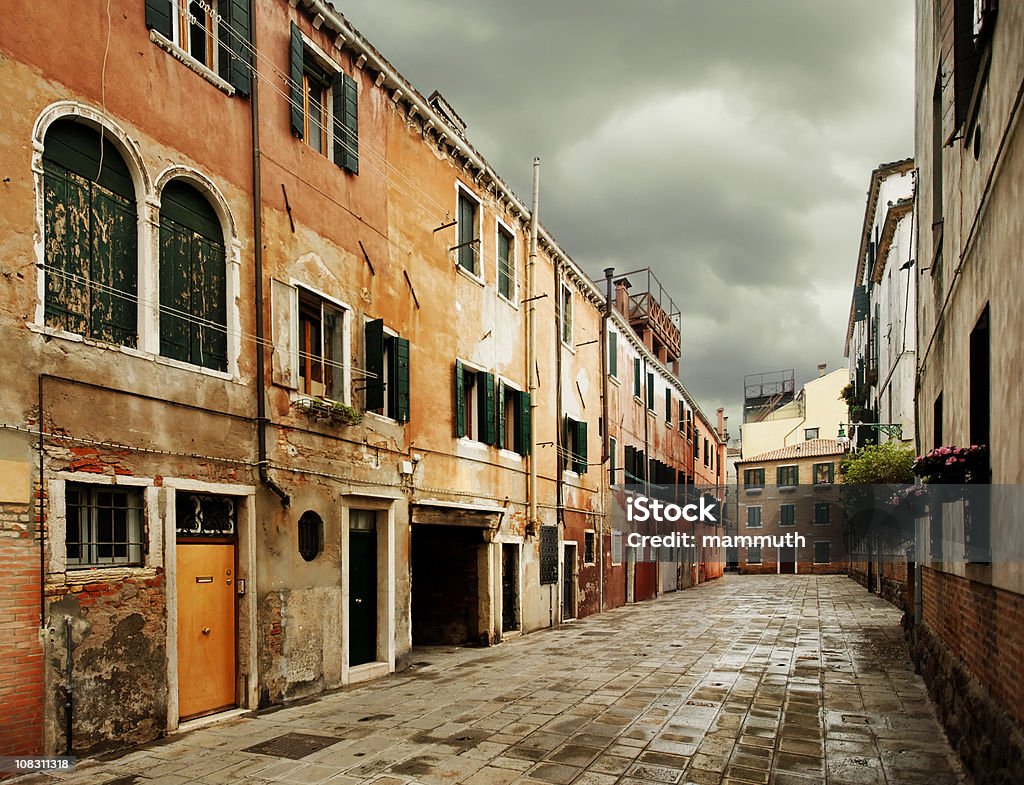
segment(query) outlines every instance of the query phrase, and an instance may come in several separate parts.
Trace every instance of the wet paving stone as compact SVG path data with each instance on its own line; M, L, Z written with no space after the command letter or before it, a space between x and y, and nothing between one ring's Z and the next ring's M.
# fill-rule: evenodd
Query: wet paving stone
M122 778L140 783L206 785L330 782L339 785L869 785L967 785L905 651L899 611L843 576L729 576L721 580L484 649L440 647L414 650L410 670L296 706L230 720L111 759L82 761L76 771L60 778L38 775L17 780L18 785L92 785ZM328 735L340 741L300 761L241 752L247 747L288 734Z

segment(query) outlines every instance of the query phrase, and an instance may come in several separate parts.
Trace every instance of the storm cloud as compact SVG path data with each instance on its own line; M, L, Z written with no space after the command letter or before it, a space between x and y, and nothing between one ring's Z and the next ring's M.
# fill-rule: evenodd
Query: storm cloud
M682 310L682 380L708 413L723 404L738 436L743 374L795 367L798 383L813 377L818 362L840 367L865 194L871 171L877 164L910 156L913 148L913 8L909 0L639 0L627 3L604 0L519 1L449 0L442 4L397 0L334 0L340 11L424 94L439 90L467 122L469 137L521 197L529 199L532 157L542 157L540 219L588 274L599 278L604 267L625 271L650 265Z

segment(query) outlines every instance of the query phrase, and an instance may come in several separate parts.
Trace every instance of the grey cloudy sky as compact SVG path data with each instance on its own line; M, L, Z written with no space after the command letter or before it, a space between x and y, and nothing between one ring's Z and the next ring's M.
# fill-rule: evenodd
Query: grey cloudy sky
M409 0L345 0L336 3L348 19L425 95L438 88L468 124L468 136L522 198L529 199L533 156L542 157L540 219L565 249L595 279L607 265L625 271L650 265L682 308L683 381L708 414L725 405L733 435L738 435L743 374L795 367L798 384L812 377L819 361L839 368L866 190L872 168L913 154L913 8L909 0L552 0L447 0L443 4Z

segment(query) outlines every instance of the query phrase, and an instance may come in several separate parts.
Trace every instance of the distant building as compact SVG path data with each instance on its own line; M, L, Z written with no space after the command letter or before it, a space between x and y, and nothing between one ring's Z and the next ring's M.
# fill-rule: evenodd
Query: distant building
M846 335L845 356L849 358L850 389L850 439L857 447L869 442L880 444L894 438L913 443L915 426L914 404L916 341L916 277L914 251L916 228L914 209L914 161L908 159L876 167L871 177L857 261L854 288ZM881 427L870 427L870 424L885 424Z
M807 440L836 438L840 425L847 422L847 407L840 395L849 378L845 369L826 373L826 365L818 365L818 377L806 383L799 393L795 392L793 370L745 376L745 399L741 449L744 460L769 451L797 445Z
M844 446L834 439L814 439L795 445L781 448L740 460L736 464L738 479L738 523L736 534L740 537L783 538L789 535L803 537L804 543L799 546L752 544L738 546L738 569L740 573L820 574L846 572L848 559L844 518L837 487L839 464L845 451Z

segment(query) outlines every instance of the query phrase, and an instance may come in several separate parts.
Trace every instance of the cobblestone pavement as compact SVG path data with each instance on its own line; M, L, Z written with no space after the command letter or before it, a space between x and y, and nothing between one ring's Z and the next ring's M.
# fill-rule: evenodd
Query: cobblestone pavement
M63 782L126 785L314 784L435 785L665 785L736 783L783 785L945 784L966 782L936 720L921 680L912 672L895 609L846 577L778 576L728 576L722 580L485 649L417 648L410 671L307 703L182 734L107 762L85 761ZM298 760L244 751L248 747L291 733L329 737L327 746ZM51 783L57 779L36 775L18 783Z

